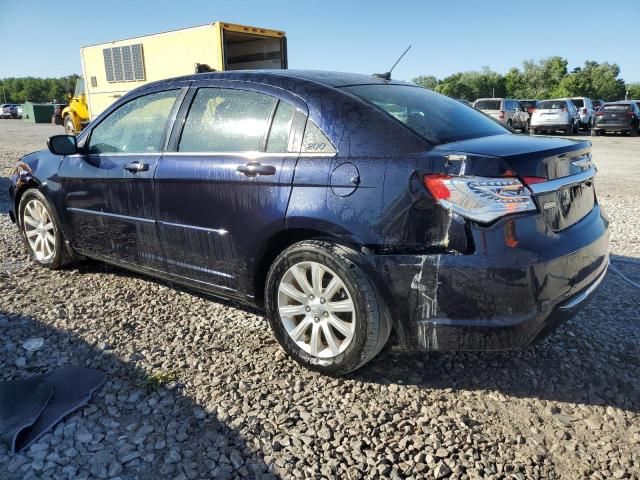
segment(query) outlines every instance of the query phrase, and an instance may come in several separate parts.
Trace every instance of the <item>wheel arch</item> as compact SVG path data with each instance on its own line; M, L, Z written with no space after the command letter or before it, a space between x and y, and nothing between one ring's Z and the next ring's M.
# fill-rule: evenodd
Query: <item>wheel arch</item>
M43 193L41 188L41 184L37 180L33 178L29 178L24 184L20 185L16 190L15 197L14 209L16 217L16 222L19 227L20 225L20 215L19 208L22 197L27 190L32 189L36 189Z
M361 247L355 242L322 230L311 228L289 228L279 231L269 237L260 250L256 259L253 280L254 285L255 301L260 306L264 305L264 288L268 272L275 259L280 253L293 244L306 240L324 240L352 248L357 250Z

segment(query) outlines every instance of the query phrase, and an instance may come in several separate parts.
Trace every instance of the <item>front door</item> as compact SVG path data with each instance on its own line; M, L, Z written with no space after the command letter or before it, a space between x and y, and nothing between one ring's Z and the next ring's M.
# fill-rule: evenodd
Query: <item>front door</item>
M162 259L155 221L153 176L166 141L169 120L182 92L178 89L151 92L134 98L112 111L91 129L80 154L68 157L61 164L59 174L64 185L67 221L70 227L72 245L82 253L110 257L125 263L163 269Z
M296 97L279 92L277 97L269 87L246 85L239 87L237 82L218 82L215 87L194 85L179 117L184 119L182 131L174 131L171 148L162 157L156 172L157 220L166 263L170 272L207 288L244 299L253 294L252 275L260 247L272 234L282 228L289 199L294 169L301 143L301 135L292 134L297 124L302 123L306 117L306 105Z

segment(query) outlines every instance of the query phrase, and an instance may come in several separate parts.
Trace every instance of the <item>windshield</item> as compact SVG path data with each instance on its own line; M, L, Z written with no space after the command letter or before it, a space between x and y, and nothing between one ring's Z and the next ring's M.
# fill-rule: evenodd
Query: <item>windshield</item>
M584 102L583 99L578 98L574 98L573 100L572 98L572 102L577 108L581 108L584 106Z
M510 133L509 131L480 112L455 100L423 88L400 85L359 85L342 88L347 91L374 105L396 119L431 143L437 145L466 139Z
M85 93L85 90L84 79L81 77L77 79L75 88L74 97L78 97Z
M603 111L608 111L617 112L615 111L624 112L629 111L631 110L631 106L627 104L612 104L608 105L604 105L602 108Z
M485 110L500 110L501 106L501 101L499 100L478 100L474 103L474 107L478 109Z
M538 109L547 109L558 110L567 108L567 106L566 102L562 101L543 101L538 104Z

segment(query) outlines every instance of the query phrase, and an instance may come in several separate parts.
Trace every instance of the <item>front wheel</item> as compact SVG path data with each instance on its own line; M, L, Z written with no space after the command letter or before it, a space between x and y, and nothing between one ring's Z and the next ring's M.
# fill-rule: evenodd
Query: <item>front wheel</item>
M40 265L52 269L58 269L72 260L64 245L60 226L52 206L43 194L38 189L29 189L22 195L18 209L19 223L22 235L33 260Z
M265 287L265 301L267 314L276 339L288 354L305 367L330 375L343 375L360 367L377 355L386 343L390 333L390 322L379 302L381 300L369 278L353 260L359 254L348 248L325 241L314 240L300 242L286 249L276 258L269 271Z
M76 131L75 130L75 126L72 119L71 115L67 115L64 120L64 124L65 130L68 135L75 135Z

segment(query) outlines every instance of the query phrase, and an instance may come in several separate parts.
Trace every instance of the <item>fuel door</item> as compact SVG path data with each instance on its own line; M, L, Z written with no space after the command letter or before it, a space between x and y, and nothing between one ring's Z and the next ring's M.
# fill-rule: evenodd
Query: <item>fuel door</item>
M330 182L331 189L334 194L340 197L345 197L351 195L357 188L360 183L360 178L359 171L353 163L347 162L339 165L332 171Z

